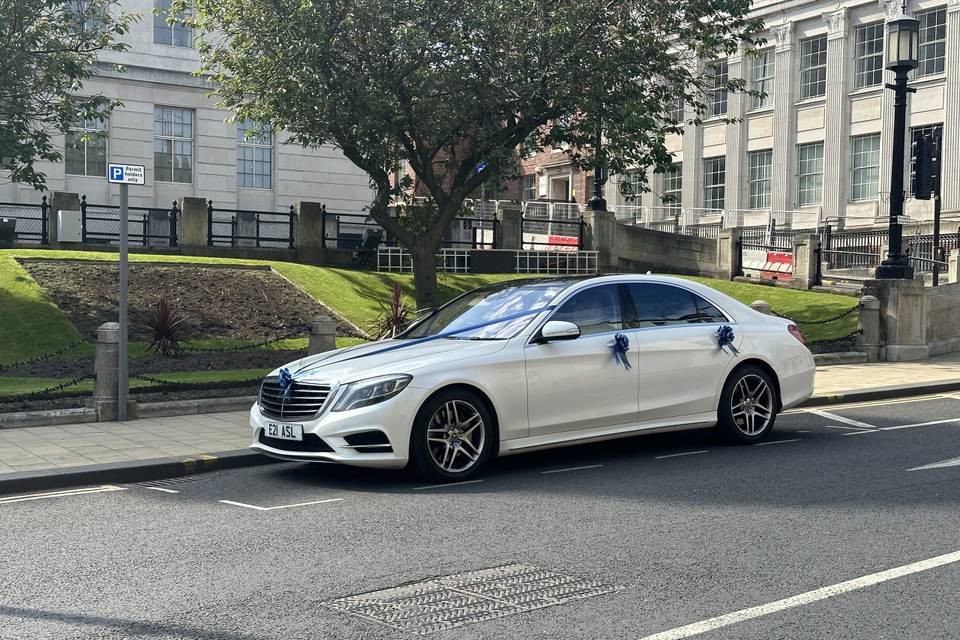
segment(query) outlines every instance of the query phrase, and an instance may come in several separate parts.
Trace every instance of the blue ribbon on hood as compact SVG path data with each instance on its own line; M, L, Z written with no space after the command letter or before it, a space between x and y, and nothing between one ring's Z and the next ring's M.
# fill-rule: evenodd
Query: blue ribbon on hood
M726 347L729 348L730 352L735 355L740 354L733 344L735 337L732 327L728 325L722 325L717 330L716 335L720 349L722 350Z

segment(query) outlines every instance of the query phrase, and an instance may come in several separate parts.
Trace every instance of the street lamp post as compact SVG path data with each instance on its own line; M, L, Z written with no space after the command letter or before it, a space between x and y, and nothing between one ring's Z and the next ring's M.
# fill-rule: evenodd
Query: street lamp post
M907 87L908 72L918 66L919 20L903 14L887 22L886 55L885 67L895 72L895 82L885 86L894 91L894 117L890 191L889 234L889 249L887 258L881 262L876 271L876 279L913 279L913 269L902 249L902 226L900 222L904 204L904 169L907 93L916 91Z
M602 149L602 119L598 113L595 145L596 167L594 171L594 190L593 195L589 202L589 208L593 211L607 211L607 204L603 194L603 187L607 180L605 164L603 160Z

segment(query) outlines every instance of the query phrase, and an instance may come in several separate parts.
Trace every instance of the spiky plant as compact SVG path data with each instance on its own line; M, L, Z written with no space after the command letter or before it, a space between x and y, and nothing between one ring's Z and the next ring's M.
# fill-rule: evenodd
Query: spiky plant
M399 283L395 282L389 301L380 303L381 311L377 318L370 323L371 332L379 339L390 338L394 337L406 329L410 322L410 317L414 310L403 295L402 290Z
M181 352L178 334L179 329L185 320L178 312L169 305L165 298L161 298L153 312L147 316L146 323L152 333L149 349L151 353L169 357L178 356Z

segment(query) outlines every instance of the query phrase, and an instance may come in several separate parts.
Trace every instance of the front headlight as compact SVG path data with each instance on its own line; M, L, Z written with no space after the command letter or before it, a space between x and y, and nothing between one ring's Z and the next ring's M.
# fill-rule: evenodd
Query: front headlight
M369 406L386 400L396 395L410 383L412 376L405 374L398 374L357 381L347 385L332 408L331 411L344 411Z

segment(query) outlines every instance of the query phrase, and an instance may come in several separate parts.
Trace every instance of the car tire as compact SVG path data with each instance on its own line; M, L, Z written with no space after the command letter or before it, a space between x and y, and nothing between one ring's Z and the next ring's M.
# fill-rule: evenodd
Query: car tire
M433 396L422 406L415 419L411 435L410 451L411 457L410 466L415 473L425 480L444 482L462 481L474 477L486 464L496 447L492 416L485 403L477 394L465 389L450 389Z
M726 382L722 391L718 408L718 428L723 438L732 444L751 444L764 439L770 432L774 425L780 406L776 383L768 372L758 366L748 365L734 371Z

